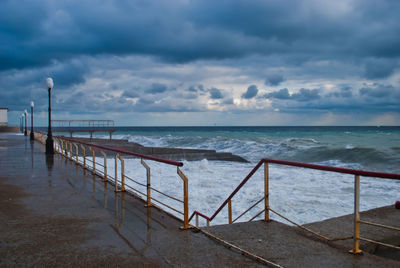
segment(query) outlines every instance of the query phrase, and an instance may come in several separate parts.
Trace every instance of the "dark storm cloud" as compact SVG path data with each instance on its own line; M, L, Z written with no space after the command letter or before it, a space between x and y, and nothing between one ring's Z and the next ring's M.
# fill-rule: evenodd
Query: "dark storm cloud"
M213 99L222 99L223 97L223 96L220 90L216 88L211 88L209 94L210 92L210 98Z
M400 99L400 90L395 88L391 85L385 85L377 83L372 84L374 85L362 87L359 91L361 96L363 96L373 98L394 98L398 100Z
M398 62L394 61L391 59L383 59L379 58L381 59L370 59L366 60L365 67L365 77L369 79L377 79L386 78L391 75L392 75L396 67L399 67L400 65Z
M282 100L286 99L290 99L291 97L287 88L284 88L277 91L272 92L264 95L264 97L269 98L282 99Z
M319 91L318 89L311 89L313 90L301 88L300 91L291 95L291 99L298 101L308 101L315 100L320 98Z
M283 76L278 74L274 74L276 75L269 75L265 81L265 85L273 86L277 86L278 85L285 80Z
M368 112L386 111L391 112L397 112L400 108L400 103L396 100L400 99L400 88L390 85L374 83L360 88L352 88L346 85L342 85L330 92L324 94L321 89L301 89L296 93L290 94L286 88L266 94L263 96L272 100L272 106L283 112L291 112L322 111L327 111L343 113L359 111Z
M298 91L298 92L290 94L287 88L283 88L285 89L279 89L281 90L271 92L264 95L265 98L273 99L288 100L293 100L302 102L306 102L318 99L321 97L320 94L320 90L316 89L311 89L313 90L302 88Z
M136 90L131 90L129 91L124 91L122 95L122 97L127 98L135 98L139 97L139 95Z
M145 91L148 93L153 94L157 94L165 92L167 90L167 86L165 84L157 83L153 83L149 89Z
M10 110L23 110L31 100L35 100L35 107L38 111L45 105L47 105L47 93L45 89L45 79L49 76L53 77L54 81L54 87L57 92L67 90L71 90L71 95L73 92L70 88L85 81L85 75L89 72L85 64L77 60L69 60L64 62L54 62L49 66L34 69L12 70L0 72L0 99L2 103L5 103Z
M400 25L399 21L400 1L380 0L319 1L311 0L276 1L262 0L180 1L163 0L157 1L130 0L110 1L82 0L78 1L24 0L1 0L0 8L0 100L12 109L20 109L26 106L34 95L39 107L46 105L46 92L43 88L45 77L52 76L55 82L55 97L59 104L55 109L86 112L101 111L106 107L117 112L133 111L205 111L208 107L198 103L209 97L222 105L234 106L233 100L219 89L222 80L232 84L233 91L240 85L251 85L246 92L233 92L245 99L267 98L282 111L286 109L348 109L352 105L359 108L372 106L393 111L398 105L392 100L399 96L399 87L382 80L390 77L395 78L400 68ZM321 84L351 81L359 84L360 78L383 83L365 86L361 88L339 87L327 93ZM291 94L287 88L270 92L261 97L257 87L263 80L267 86L279 86L284 82L296 84L296 88L305 87ZM230 81L208 76L214 71L222 76L231 76ZM321 89L307 89L302 83L315 85ZM88 88L90 92L81 93Z
M257 95L258 91L257 86L253 85L250 85L245 93L242 94L242 98L246 99L250 99L255 97Z
M305 60L311 56L315 58L333 58L350 56L384 58L400 56L400 35L396 34L400 29L398 21L399 2L387 0L369 0L345 2L336 4L330 1L323 4L305 1L290 1L290 5L284 1L219 1L214 3L211 10L209 1L192 1L188 3L169 1L99 1L88 0L59 2L55 3L49 0L35 1L21 1L3 0L0 4L0 35L2 42L2 51L0 55L0 69L19 68L48 65L54 59L63 60L81 55L111 54L116 55L136 54L157 56L169 61L184 62L199 59L220 59L240 57L257 53L267 55L287 53L298 59L303 55Z

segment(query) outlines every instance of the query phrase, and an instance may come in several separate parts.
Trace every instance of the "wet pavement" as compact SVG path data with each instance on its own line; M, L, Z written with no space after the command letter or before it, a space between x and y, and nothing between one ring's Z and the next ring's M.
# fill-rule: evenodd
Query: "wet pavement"
M0 134L0 267L40 266L80 266L110 266L131 267L139 266L162 267L166 266L191 267L248 267L262 266L260 263L246 257L237 252L230 250L201 233L190 230L182 231L179 228L183 223L156 208L145 208L143 202L126 193L114 193L114 187L57 154L50 158L46 158L43 145L37 142L31 144L29 137L13 134Z
M126 193L114 193L114 186L101 180L79 166L57 154L51 158L46 158L43 145L37 142L31 144L29 137L13 134L0 134L0 267L42 266L81 267L103 266L138 267L248 267L263 266L263 264L243 255L225 243L217 242L202 232L192 230L180 231L181 222L156 208L144 208L144 202ZM354 256L347 252L352 246L352 240L326 242L298 228L274 221L269 222L255 221L255 222L207 227L204 231L253 254L285 267L400 267L399 252L362 242L360 247L366 251L363 256ZM314 230L331 237L352 236L352 214L306 225ZM373 210L361 214L362 219L399 227L400 212L392 206ZM360 235L400 246L400 234L393 231L362 225Z

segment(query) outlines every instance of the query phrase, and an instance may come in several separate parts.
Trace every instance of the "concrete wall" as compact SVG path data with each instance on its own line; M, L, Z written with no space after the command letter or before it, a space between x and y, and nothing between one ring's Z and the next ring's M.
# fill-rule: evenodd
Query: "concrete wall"
M7 126L8 124L8 109L4 108L0 108L0 126Z

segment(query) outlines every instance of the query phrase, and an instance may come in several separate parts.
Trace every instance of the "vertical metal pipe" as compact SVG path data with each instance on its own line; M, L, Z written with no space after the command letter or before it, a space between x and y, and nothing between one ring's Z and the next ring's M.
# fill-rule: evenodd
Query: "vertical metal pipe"
M143 159L141 159L141 163L146 169L147 185L146 184L147 190L147 200L146 207L148 207L152 206L151 203L151 186L150 167L145 163Z
M126 191L125 188L125 182L124 161L122 158L122 157L119 156L119 158L121 162L121 191L125 192Z
M270 219L269 216L269 169L268 162L265 162L264 165L264 177L265 195L265 200L264 198L265 204L265 216L264 220L267 221L271 220Z
M48 88L48 96L49 100L48 113L48 129L46 143L46 154L54 154L53 145L52 133L51 120L51 88Z
M180 167L177 167L177 171L178 175L182 178L184 185L183 189L184 191L184 225L182 229L188 229L189 227L189 223L188 219L189 217L188 213L189 215L188 196L188 182L187 178L179 168Z
M30 140L34 140L34 136L33 123L33 102L31 102L31 129L30 136Z
M76 163L79 164L79 148L77 144L75 143L74 142L76 156L75 157Z
M119 191L118 190L118 154L116 154L115 159L115 192Z
M81 143L81 147L83 151L83 168L86 169L86 152L85 148Z
M104 160L104 181L107 181L107 159L106 155L103 150L100 150L100 152L103 156Z
M353 249L349 251L351 252L349 253L355 254L359 254L363 251L359 249L359 231L360 233L359 226L360 221L359 206L360 185L360 179L359 175L355 175L354 184L354 232L353 236L354 242Z
M70 155L69 156L70 160L73 160L73 156L72 143L70 142L68 142L69 144Z
M232 222L232 208L231 199L229 199L228 204L228 209L229 223L230 225Z
M90 147L91 153L92 151L93 163L93 173L95 176L96 172L96 166L95 157L95 153L94 149Z
M199 225L199 217L197 213L196 215L196 227L200 226Z

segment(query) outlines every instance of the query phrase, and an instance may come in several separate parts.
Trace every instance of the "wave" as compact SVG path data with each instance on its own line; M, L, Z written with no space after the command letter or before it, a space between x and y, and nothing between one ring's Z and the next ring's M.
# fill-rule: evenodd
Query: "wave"
M179 133L166 133L153 131L152 133L134 133L130 132L120 133L116 132L112 137L118 139L124 139L141 144L145 146L162 147L174 147L215 150L219 152L229 152L241 156L253 163L257 162L262 158L269 158L311 163L323 163L338 166L386 172L400 172L400 160L399 156L400 148L389 141L389 143L381 137L365 135L360 138L359 136L337 135L317 135L302 137L296 137L296 133L269 135L251 134L245 132L237 133L205 132L199 133L194 131ZM108 138L107 134L103 138Z

